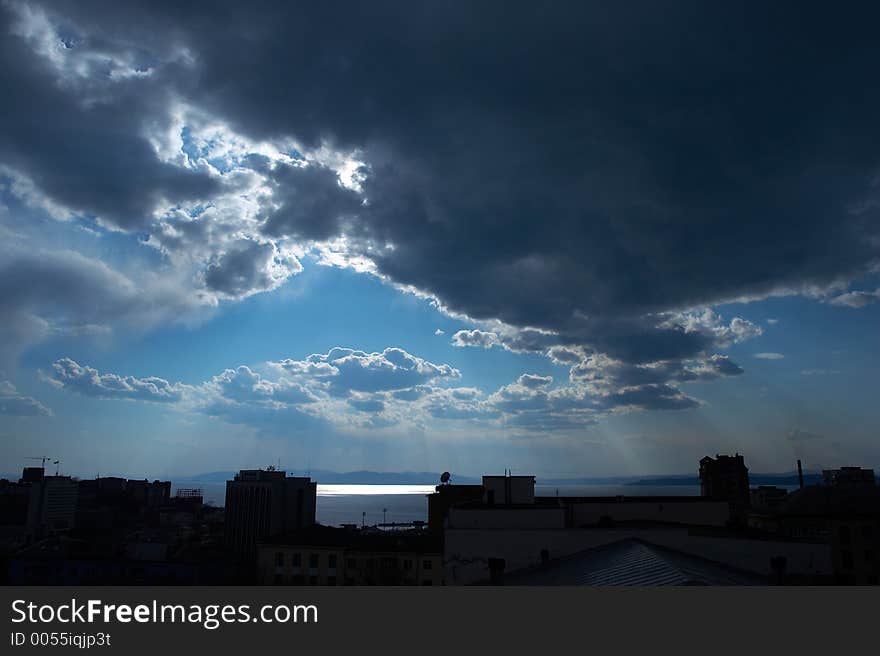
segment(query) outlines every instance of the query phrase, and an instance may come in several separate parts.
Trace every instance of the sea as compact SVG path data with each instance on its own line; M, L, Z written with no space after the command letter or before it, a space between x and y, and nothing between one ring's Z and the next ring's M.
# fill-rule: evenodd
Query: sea
M342 524L373 525L384 523L407 523L417 520L427 521L427 494L434 492L435 485L365 485L319 484L317 488L316 519L321 524L335 526ZM698 485L622 485L596 485L552 486L536 485L536 495L543 496L668 496L697 496L701 493ZM223 506L225 497L225 482L182 482L174 482L174 488L197 487L202 489L205 502L217 506Z

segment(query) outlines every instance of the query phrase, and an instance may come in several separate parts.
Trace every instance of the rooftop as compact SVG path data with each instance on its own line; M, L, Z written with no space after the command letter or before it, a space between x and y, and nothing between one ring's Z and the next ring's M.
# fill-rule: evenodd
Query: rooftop
M580 552L539 566L504 574L504 585L520 586L651 586L727 585L732 586L767 584L763 578L710 561L635 538L627 538L616 542Z
M880 487L872 486L858 487L814 486L805 487L789 494L787 500L777 508L776 514L784 516L820 516L827 517L880 516Z

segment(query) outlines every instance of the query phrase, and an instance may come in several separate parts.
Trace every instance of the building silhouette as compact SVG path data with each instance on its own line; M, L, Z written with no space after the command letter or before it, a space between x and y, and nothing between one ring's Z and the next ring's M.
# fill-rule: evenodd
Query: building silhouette
M860 467L843 467L836 469L822 470L823 484L828 486L845 487L861 487L865 486L872 487L876 485L876 479L873 469L864 469Z
M450 508L463 503L482 500L485 488L481 485L468 485L442 484L435 487L435 493L427 495L428 503L428 526L431 531L437 532L442 531Z
M68 531L74 527L76 519L78 492L78 482L67 476L44 476L37 480L33 480L30 484L30 490L27 515L27 532L35 540L59 531Z
M442 536L430 531L416 530L408 531L328 527L316 525L267 539L258 545L258 581L267 585L360 586L382 585L389 586L435 586L444 584L443 574Z
M880 488L875 485L844 485L817 485L807 486L789 494L785 502L765 513L750 515L750 524L764 531L787 539L828 544L831 549L834 584L880 585Z
M716 500L726 501L730 504L732 519L737 522L744 522L746 513L751 506L748 470L745 465L743 456L737 453L733 456L725 455L718 455L714 458L707 456L701 459L699 472L701 491L701 496Z
M252 560L256 557L258 540L310 526L315 524L317 485L308 477L288 477L285 472L270 468L263 470L241 470L226 486L225 513L225 540L230 549L241 556Z
M170 499L171 487L171 482L155 480L151 482L146 479L140 480L130 479L126 481L125 489L126 494L141 506L149 508L157 508L168 504Z
M519 475L515 476L508 474L502 476L492 475L483 475L482 480L482 485L485 491L484 500L487 505L501 504L505 505L534 503L534 497L535 477L530 475Z
M752 509L758 511L768 511L778 507L787 500L788 494L787 490L774 485L760 485L750 490L750 504Z

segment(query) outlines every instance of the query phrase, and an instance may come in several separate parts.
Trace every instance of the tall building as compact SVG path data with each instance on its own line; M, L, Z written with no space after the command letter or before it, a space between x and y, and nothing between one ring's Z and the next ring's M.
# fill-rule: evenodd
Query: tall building
M237 553L250 558L255 558L257 542L264 538L310 526L315 523L317 485L308 477L287 477L285 472L269 468L265 470L241 470L232 481L227 481L225 507L225 538L227 545Z
M714 458L707 456L700 460L700 467L699 471L701 490L701 496L717 500L727 501L730 505L733 516L741 519L742 513L750 507L750 492L748 470L744 463L743 456L737 453L733 456L725 455L718 455Z
M68 530L74 527L77 509L78 489L78 482L67 476L45 476L40 480L34 481L31 485L28 504L27 525L28 533L36 538L41 538L49 534L59 531Z

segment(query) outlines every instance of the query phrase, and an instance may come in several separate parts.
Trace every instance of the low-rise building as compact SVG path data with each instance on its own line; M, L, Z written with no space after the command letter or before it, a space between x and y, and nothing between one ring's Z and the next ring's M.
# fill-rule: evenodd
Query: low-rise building
M636 540L683 553L770 580L777 580L778 574L773 564L784 557L786 584L825 584L833 582L833 569L830 545L821 541L792 540L779 537L751 535L745 531L640 522L623 522L611 527L547 529L470 529L448 528L444 531L444 577L447 585L466 585L502 581L504 573L545 564L553 560L623 540Z
M838 487L859 487L866 486L871 487L876 486L876 477L873 469L869 469L858 467L843 467L836 469L828 469L822 471L823 485Z
M723 567L745 572L745 579L816 583L829 582L833 570L829 545L820 540L793 540L782 536L760 535L733 526L730 521L733 509L743 507L726 493L709 494L705 496L605 497L534 497L520 488L520 497L532 502L489 504L485 500L455 505L450 508L444 532L444 567L446 583L451 585L500 582L505 572L546 565L556 559L624 540L654 545L656 549L679 552L688 558L709 560Z
M836 583L877 585L880 581L880 487L850 485L806 486L790 494L788 500L770 515L768 530L774 531L777 535L789 538L821 540L827 542L831 548Z
M428 528L433 531L442 531L450 509L454 506L474 501L482 500L485 488L481 485L442 484L437 486L434 493L427 495L428 503Z
M314 526L265 540L258 545L258 577L261 584L330 586L347 585L444 585L441 536L427 531L382 531L375 529L365 530L314 525Z
M530 475L516 475L506 474L502 476L488 475L482 477L482 486L484 491L483 502L488 505L505 505L528 504L534 503L535 477Z
M785 502L788 496L788 492L785 488L781 488L773 485L760 485L755 488L751 489L750 494L751 507L754 512L763 512L770 511L778 507Z

